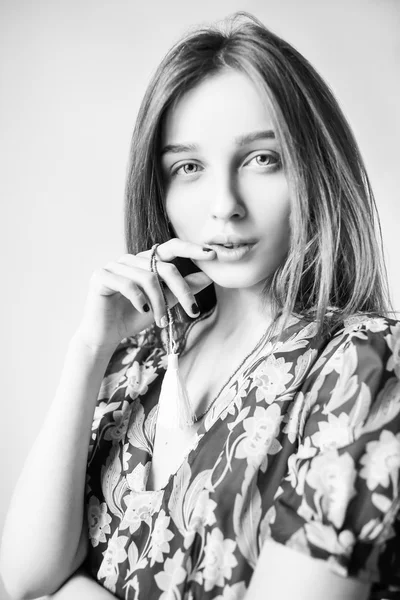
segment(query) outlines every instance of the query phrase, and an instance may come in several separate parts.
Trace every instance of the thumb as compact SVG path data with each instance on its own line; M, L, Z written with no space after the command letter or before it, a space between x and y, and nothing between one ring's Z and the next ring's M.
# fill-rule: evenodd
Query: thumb
M195 295L204 289L212 284L213 282L203 271L199 271L188 275L183 278L189 286L191 290L191 292ZM178 299L172 293L165 285L164 289L166 296L167 302L169 307L173 307L178 303Z
M208 277L203 271L199 271L188 275L184 278L190 287L193 293L196 294L212 284L213 280Z

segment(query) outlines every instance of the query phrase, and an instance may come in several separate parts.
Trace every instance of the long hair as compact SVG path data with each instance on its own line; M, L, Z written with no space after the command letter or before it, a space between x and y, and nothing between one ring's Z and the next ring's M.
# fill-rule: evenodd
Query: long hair
M358 312L388 313L390 304L382 247L381 231L373 193L359 149L349 125L330 89L307 60L292 46L269 30L249 13L239 11L218 24L196 28L174 45L164 58L152 78L141 105L133 134L126 189L125 224L127 251L135 254L149 248L156 242L164 242L174 236L166 214L160 156L161 127L167 110L187 92L206 78L226 69L233 69L246 74L257 88L271 111L282 148L283 162L291 196L290 245L286 258L265 284L277 313L282 314L280 334L287 319L293 312L308 315L318 322L318 333L323 332L325 316L333 313L333 320L340 321Z

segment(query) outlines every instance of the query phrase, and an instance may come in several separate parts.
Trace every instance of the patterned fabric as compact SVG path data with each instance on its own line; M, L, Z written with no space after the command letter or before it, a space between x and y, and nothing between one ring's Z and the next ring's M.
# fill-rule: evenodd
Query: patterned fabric
M373 582L370 599L400 597L399 506L400 437L400 322L374 315L354 316L324 338L317 339L315 323L298 316L293 316L280 343L268 342L256 351L228 384L201 424L193 448L162 490L146 491L155 432L157 402L166 365L166 355L151 328L121 342L107 367L96 407L88 461L86 499L90 543L87 564L91 574L120 599L237 600L244 598L264 541L270 538L297 551L325 561L338 575Z

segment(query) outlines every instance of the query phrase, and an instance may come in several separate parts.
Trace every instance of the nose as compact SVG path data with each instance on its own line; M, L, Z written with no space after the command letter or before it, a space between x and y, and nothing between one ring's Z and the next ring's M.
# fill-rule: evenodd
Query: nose
M211 215L213 219L226 220L234 219L237 220L242 219L246 214L246 208L240 198L233 178L227 177L225 181L219 183L211 194L212 194L211 203Z

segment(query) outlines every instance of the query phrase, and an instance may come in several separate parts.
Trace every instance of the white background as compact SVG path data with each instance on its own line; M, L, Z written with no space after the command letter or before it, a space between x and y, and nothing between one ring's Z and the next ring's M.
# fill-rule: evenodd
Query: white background
M0 531L18 473L55 392L68 341L79 322L91 271L124 252L123 225L123 191L129 144L137 110L150 76L171 44L191 26L221 18L237 10L251 11L267 26L297 47L314 65L334 90L355 132L370 175L381 218L391 291L395 307L400 310L400 284L397 265L400 217L399 188L400 152L400 0L259 0L240 2L225 0L142 2L123 0L103 1L79 0L39 1L0 0L0 89L1 309L1 464ZM26 512L29 513L29 497L35 490L26 490ZM8 598L0 584L0 599Z

